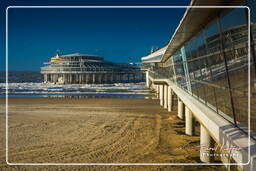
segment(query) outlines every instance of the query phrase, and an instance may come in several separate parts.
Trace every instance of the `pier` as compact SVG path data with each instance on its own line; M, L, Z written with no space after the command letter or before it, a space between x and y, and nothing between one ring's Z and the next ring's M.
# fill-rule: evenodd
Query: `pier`
M142 67L146 76L146 87L152 90L159 101L159 105L170 112L173 111L174 104L177 104L177 118L185 122L184 133L189 136L195 136L195 126L200 124L200 146L199 155L202 163L214 163L217 156L230 171L234 169L251 171L256 169L256 139L255 135L256 129L256 110L255 105L250 104L256 104L255 92L255 74L256 28L255 17L248 26L247 8L234 9L216 8L188 8L185 13L170 41L163 47L151 53L146 56L142 57ZM212 1L207 4L211 6L228 5L241 5L242 1ZM198 0L192 0L191 6L201 6L206 4L202 1ZM248 61L248 35L251 39L250 53L251 53ZM222 147L219 151L213 150L215 146ZM251 13L255 13L255 8L251 8ZM250 70L248 70L248 63L250 59ZM250 83L248 77L249 73L251 76ZM228 152L224 150L234 148ZM251 32L247 31L250 26ZM248 87L252 88L250 93ZM249 103L248 96L252 102ZM236 22L230 23L231 20Z
M141 72L139 64L131 63L127 63L119 64L105 61L103 57L76 53L77 54L61 55L57 54L56 56L52 57L50 61L43 63L47 66L41 67L41 72L44 76L44 83L68 84L92 84L123 83L136 82L140 82L145 80L145 76L143 72Z

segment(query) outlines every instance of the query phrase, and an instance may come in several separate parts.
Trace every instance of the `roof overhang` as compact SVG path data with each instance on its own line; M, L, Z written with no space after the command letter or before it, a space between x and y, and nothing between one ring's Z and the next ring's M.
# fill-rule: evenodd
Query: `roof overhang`
M231 5L234 6L240 5L243 0L192 0L190 4L190 5L185 12L183 17L180 22L167 46L167 48L161 60L161 62L165 62L167 60L179 49L188 41L192 38L199 32L207 26L210 22L216 18L222 13L224 13L232 9ZM212 6L212 7L204 8L207 6ZM229 6L229 9L228 7L224 8L223 6ZM220 6L218 7L213 7L214 6Z
M164 48L159 49L156 51L152 53L147 56L145 56L141 58L142 62L143 63L158 62L160 62L162 58L162 57L158 59L156 59L154 58L161 55L165 55L164 54L167 48L167 45L163 47Z

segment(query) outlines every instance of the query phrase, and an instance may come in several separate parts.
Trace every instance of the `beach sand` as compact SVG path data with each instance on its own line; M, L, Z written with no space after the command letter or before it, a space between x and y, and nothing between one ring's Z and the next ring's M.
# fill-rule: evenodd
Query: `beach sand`
M178 119L175 111L171 113L159 106L158 100L148 99L112 99L108 98L98 99L54 98L9 98L9 162L14 163L118 163L195 163L200 162L199 157L199 131L197 126L197 136L188 136L184 135L184 122ZM33 170L37 169L42 170L54 169L65 170L156 170L162 169L167 170L225 170L223 166L9 166L5 164L5 99L1 97L0 120L1 124L0 131L1 138L0 167L5 170L16 170L20 169L29 170Z

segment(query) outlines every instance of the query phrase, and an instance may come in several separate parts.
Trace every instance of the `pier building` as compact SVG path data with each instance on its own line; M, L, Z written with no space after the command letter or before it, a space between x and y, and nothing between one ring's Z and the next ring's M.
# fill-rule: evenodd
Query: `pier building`
M76 54L61 55L57 54L56 56L52 57L50 61L43 64L46 66L41 67L41 72L44 76L44 83L69 84L93 84L114 83L137 82L145 81L145 75L140 69L140 65L135 63L116 63L105 61L103 57L99 56L74 53Z
M184 131L186 135L195 136L195 125L200 124L200 158L203 163L213 163L216 159L221 160L226 167L230 170L236 169L241 170L256 170L256 105L256 81L255 77L256 41L256 2L252 0L216 0L212 1L198 0L192 0L190 4L193 8L187 8L179 24L167 45L141 58L142 62L142 68L146 74L146 86L155 92L160 104L169 111L174 111L174 106L177 110L177 118L185 121L185 126ZM219 152L211 149L217 146L222 147ZM234 148L227 153L222 148ZM244 6L230 8L217 6ZM249 20L249 11L246 6L250 7L250 22ZM201 9L200 6L208 6ZM173 105L177 103L177 107Z

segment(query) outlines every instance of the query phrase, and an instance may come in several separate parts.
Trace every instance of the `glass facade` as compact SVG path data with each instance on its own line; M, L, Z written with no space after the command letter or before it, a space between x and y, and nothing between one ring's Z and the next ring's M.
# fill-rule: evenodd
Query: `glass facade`
M152 77L163 78L169 78L179 86L200 101L219 114L239 127L248 126L248 71L248 33L251 37L251 53L250 68L251 78L250 82L252 103L256 104L255 99L255 52L256 46L254 42L256 41L256 22L255 1L249 0L248 4L251 8L251 33L248 32L248 21L247 14L248 12L246 8L236 8L222 14L221 14L194 36L179 49L167 60L168 65L157 63L158 67L149 69ZM256 132L256 109L253 104L251 107L251 129Z

